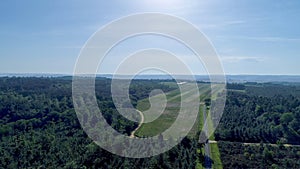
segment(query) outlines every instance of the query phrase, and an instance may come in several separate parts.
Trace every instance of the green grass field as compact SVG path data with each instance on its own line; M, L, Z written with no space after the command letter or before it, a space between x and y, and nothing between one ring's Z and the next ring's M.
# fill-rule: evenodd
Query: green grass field
M213 163L212 168L215 169L223 169L222 162L221 163L220 153L217 143L210 143L211 155L212 160L213 158Z
M167 129L173 124L177 117L180 109L181 96L186 97L187 97L194 94L196 92L192 90L192 89L181 94L179 89L176 89L166 94L166 97L168 101L167 105L164 111L160 117L153 121L152 122L143 124L135 134L136 136L141 137L149 137L157 135L161 133ZM200 98L201 100L205 99L208 94L209 92L210 94L210 85L208 84L199 84ZM137 109L143 112L144 111L149 109L150 107L149 99L148 98L142 100L138 102ZM194 135L197 133L199 126L200 125L196 123L189 135ZM197 122L201 121L200 117L202 117L202 114L199 118L198 116ZM151 116L148 113L147 117ZM171 83L167 85L174 85ZM185 84L188 85L190 84ZM157 96L152 96L155 97Z
M173 124L177 117L179 112L180 107L181 97L180 90L176 89L166 94L166 97L168 102L166 107L163 113L155 120L149 123L143 124L135 134L136 136L141 137L149 137L157 135L161 133L167 129ZM222 88L214 84L216 88L215 92L211 94L210 84L204 83L199 83L198 86L200 94L200 100L202 103L199 108L199 113L196 122L191 130L188 135L188 137L195 137L198 131L202 131L204 123L203 116L203 112L204 100L208 98L214 99L218 98L217 97L216 93L220 92ZM214 162L213 164L213 168L219 169L223 168L217 143L210 144L211 152L211 157ZM137 107L141 112L148 110L150 107L150 103L148 98L142 100L138 102ZM210 115L209 110L207 110L208 128L212 128L213 124ZM197 160L196 165L196 169L202 169L204 168L201 162ZM196 92L192 90L181 94L184 96L188 96ZM178 84L172 82L166 82L166 84L173 87ZM196 152L204 154L204 148L199 148ZM210 136L210 140L214 140L214 135ZM157 95L152 97L158 97Z
M217 143L212 143L208 144L210 145L211 154L211 158L213 161L212 168L215 169L223 169L222 161L221 160L219 148ZM209 109L207 112L208 124L208 130L213 129L214 125L211 116ZM217 98L217 93L222 91L222 87L217 85L215 86L214 86L216 90L212 94L212 95L211 99L214 100ZM212 134L209 138L209 140L215 140L214 134Z

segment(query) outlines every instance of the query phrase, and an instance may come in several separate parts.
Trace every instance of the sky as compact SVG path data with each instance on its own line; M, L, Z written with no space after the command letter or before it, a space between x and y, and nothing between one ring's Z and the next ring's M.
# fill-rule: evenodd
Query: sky
M0 2L0 73L49 73L72 74L81 49L88 39L98 30L105 25L121 17L138 13L155 12L168 14L179 17L191 23L204 33L215 48L219 56L226 74L279 75L300 75L300 0L283 1L275 0L183 0L132 0L128 1L120 0L101 1L59 0L46 1L34 0L21 1L11 0ZM98 73L112 73L113 69L121 59L133 52L147 48L163 48L177 54L182 59L198 74L205 74L205 68L200 64L193 62L190 58L191 53L180 44L169 39L161 37L148 35L129 39L110 52L99 68Z

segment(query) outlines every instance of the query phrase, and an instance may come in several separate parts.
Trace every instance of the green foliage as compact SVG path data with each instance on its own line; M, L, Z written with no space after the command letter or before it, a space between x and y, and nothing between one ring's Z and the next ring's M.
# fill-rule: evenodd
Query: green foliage
M218 142L219 149L221 154L221 158L224 168L259 168L263 169L268 168L300 168L299 158L300 144L300 110L300 86L279 85L267 84L248 84L244 87L246 92L239 92L232 90L228 92L225 110L219 125L215 133L215 137ZM286 146L287 143L296 145L292 145Z
M218 144L221 153L221 157L223 164L224 168L231 168L235 169L246 168L269 169L278 168L287 168L298 169L300 165L300 161L299 160L300 156L296 153L300 151L300 146L280 147L275 145L261 144L252 144L246 145L242 143L227 142L219 141Z
M102 168L106 169L125 168L135 169L146 168L194 168L197 157L196 151L198 144L197 139L189 138L185 138L182 143L176 146L171 150L158 156L142 159L135 159L123 158L112 154L102 149L90 140L82 129L74 111L71 96L71 77L65 77L63 78L0 78L0 152L1 156L0 161L0 168ZM118 131L128 135L135 129L138 124L128 120L119 114L116 110L112 101L110 93L110 79L100 78L96 80L96 92L99 106L103 115L111 126ZM151 90L159 88L167 92L174 89L165 85L158 81L137 80L132 82L130 89L130 96L133 103L138 100L146 98ZM86 120L96 124L94 117L87 117Z
M228 94L225 109L220 124L217 129L215 135L217 140L245 142L254 142L258 143L262 141L268 143L275 143L281 140L287 140L287 143L294 144L300 144L300 132L299 127L300 121L299 114L300 102L299 95L293 91L295 87L293 86L282 86L282 90L277 84L274 88L269 84L268 86L252 87L254 86L246 87L246 93L229 91ZM289 93L285 93L281 95L273 95L267 93L276 89L276 93L287 92L288 87L292 88ZM261 94L256 91L260 91L265 90Z
M92 142L82 130L73 108L72 95L71 77L55 78L14 78L2 77L0 81L0 168L131 168L170 168L174 169L181 168L194 168L204 161L202 145L198 143L197 137L184 138L182 142L166 153L154 157L142 159L132 159L119 157L104 150ZM218 144L221 160L216 161L218 164L222 162L224 168L299 168L300 151L299 146L286 146L285 144L300 144L300 86L264 84L227 85L229 90L224 113L215 135L216 140L219 140ZM116 130L128 136L139 124L125 118L116 111L110 92L110 79L96 78L96 93L99 107L107 122ZM132 104L136 106L139 101L148 98L149 93L154 89L161 89L165 92L169 92L177 88L173 81L151 80L134 80L131 84L129 93ZM201 93L201 100L209 103L208 97L210 91L208 85L199 85ZM86 116L85 120L96 126L96 117ZM262 144L242 144L236 142L249 142ZM145 101L143 106L147 109L149 103ZM218 151L214 151L218 147L213 147L213 152L218 156ZM168 97L175 97L179 93L174 93ZM178 101L180 97L176 97L173 101ZM263 143L275 143L271 145Z
M294 118L293 114L291 113L283 113L280 118L280 120L281 124L286 125L288 125Z

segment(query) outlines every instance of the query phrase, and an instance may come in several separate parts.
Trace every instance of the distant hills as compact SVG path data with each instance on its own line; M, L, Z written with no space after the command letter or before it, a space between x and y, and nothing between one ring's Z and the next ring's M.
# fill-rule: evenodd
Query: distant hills
M227 82L236 83L257 82L257 83L276 82L283 82L300 83L300 75L226 75ZM69 74L61 74L39 73L24 73L20 74L16 73L1 73L0 77L58 77L73 76ZM168 75L161 75L155 74L157 75L138 75L133 78L136 79L157 79L161 80L168 79L172 79L172 77ZM208 82L209 80L209 76L205 75L195 75L196 80ZM111 78L114 76L111 74L100 74L96 76L99 77ZM127 79L131 77L132 76L126 75L118 75L114 77L116 78ZM175 75L180 79L189 79L188 76L182 75Z

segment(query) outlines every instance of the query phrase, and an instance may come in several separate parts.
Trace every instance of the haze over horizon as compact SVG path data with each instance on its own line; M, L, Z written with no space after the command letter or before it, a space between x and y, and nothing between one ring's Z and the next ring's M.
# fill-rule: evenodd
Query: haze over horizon
M72 74L79 53L81 48L92 34L105 25L118 18L137 13L150 12L164 13L180 17L195 25L207 36L216 49L222 62L226 74L241 75L300 75L300 70L298 66L300 59L299 55L300 51L300 22L297 21L300 13L300 2L296 0L276 2L270 0L262 1L255 0L251 1L198 1L168 0L164 1L154 0L139 1L135 0L128 2L117 0L106 2L93 1L89 3L78 1L38 1L31 0L27 1L6 1L1 3L0 10L1 17L0 40L1 47L0 54L0 73L40 73L63 74ZM161 48L172 51L185 61L189 67L199 70L196 74L206 74L204 67L191 59L191 52L175 41L165 38L148 35L129 39L110 52L104 61L100 73L112 74L112 68L116 66L114 60L120 60L135 51L147 48Z

